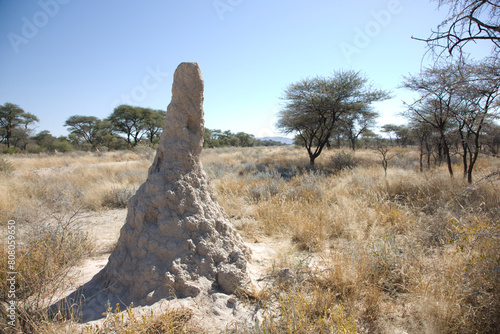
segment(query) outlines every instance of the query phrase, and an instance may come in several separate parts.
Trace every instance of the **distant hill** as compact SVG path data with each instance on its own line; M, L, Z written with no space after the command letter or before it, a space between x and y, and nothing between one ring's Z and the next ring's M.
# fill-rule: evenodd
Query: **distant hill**
M266 140L270 140L280 142L284 144L289 145L293 144L293 140L294 141L292 138L280 137L260 137L262 138L257 138L257 139L265 141Z

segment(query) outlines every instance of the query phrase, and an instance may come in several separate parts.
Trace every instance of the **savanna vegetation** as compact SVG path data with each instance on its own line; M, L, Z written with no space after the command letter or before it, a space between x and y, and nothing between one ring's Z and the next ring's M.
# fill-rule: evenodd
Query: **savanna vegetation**
M414 333L495 333L500 323L500 225L500 179L498 158L482 155L477 162L477 180L471 184L461 178L450 178L446 164L431 164L431 168L420 171L420 151L415 147L390 147L387 153L387 176L382 165L383 157L377 149L326 149L311 169L308 158L300 147L205 148L202 160L218 199L239 232L248 243L273 242L282 244L278 255L262 280L266 281L266 288L246 293L247 302L265 311L263 320L249 329L231 329L234 332L275 333L289 332L298 333L392 333L396 331ZM204 332L192 322L190 309L167 309L164 314L122 317L114 308L110 310L105 324L101 327L83 328L66 319L53 319L43 312L44 307L72 280L71 268L96 252L96 241L85 231L84 218L90 212L124 208L128 199L145 179L154 151L142 149L135 151L96 153L71 153L56 155L17 155L5 157L2 161L0 202L2 221L15 220L19 231L17 263L20 324L27 333L89 332L100 333L127 333ZM2 253L2 293L6 293L6 254ZM452 166L458 168L461 162L458 156L452 156Z
M245 240L250 243L270 242L280 244L279 253L260 280L267 283L264 288L246 291L240 296L264 315L248 328L228 328L225 332L268 333L498 333L500 326L500 213L499 107L499 7L497 1L435 0L449 8L449 15L427 40L429 51L437 56L435 64L403 79L401 86L418 94L414 101L406 101L406 125L385 124L378 128L385 136L375 134L375 113L370 103L387 98L391 93L371 88L361 72L339 71L329 78L319 76L291 84L284 93L285 106L279 115L278 128L296 136L296 147L255 147L264 144L248 134L206 129L203 162L220 204ZM158 314L137 315L129 308L123 312L110 306L102 325L78 325L70 319L55 317L45 311L75 278L71 269L97 253L96 241L85 227L85 217L90 213L124 209L128 200L145 180L162 127L163 111L124 105L116 107L108 118L101 120L93 116L72 115L65 124L71 134L56 138L47 131L32 132L38 117L9 102L0 107L0 140L3 153L22 153L0 157L0 214L4 236L10 220L16 224L16 327L25 333L201 333L204 329L192 321L193 311L186 308L169 308ZM0 327L8 327L9 303L9 253L3 250L0 260ZM468 61L466 45L482 40L492 43L490 58L476 62ZM8 238L1 238L2 249L7 249Z

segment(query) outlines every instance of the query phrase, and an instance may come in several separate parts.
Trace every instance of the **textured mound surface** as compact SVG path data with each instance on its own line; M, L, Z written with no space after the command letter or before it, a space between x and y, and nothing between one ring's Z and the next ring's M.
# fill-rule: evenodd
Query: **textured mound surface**
M121 230L118 244L111 254L107 265L92 280L59 304L84 302L82 321L98 318L97 313L104 311L104 304L113 305L118 302L128 305L132 302L136 305L151 304L161 299L175 297L194 297L202 291L219 291L230 294L248 283L247 262L249 251L229 223L223 210L216 202L209 186L200 159L203 142L204 123L203 114L203 91L204 85L200 70L196 63L181 63L175 72L172 93L172 100L167 110L166 121L154 161L149 170L148 178L129 202L126 222Z

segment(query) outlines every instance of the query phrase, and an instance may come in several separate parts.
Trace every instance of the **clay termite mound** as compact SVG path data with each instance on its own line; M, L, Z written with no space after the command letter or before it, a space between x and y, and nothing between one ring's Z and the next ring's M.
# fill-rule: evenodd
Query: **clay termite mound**
M147 179L128 203L128 213L117 244L110 256L107 265L88 283L54 306L59 309L74 306L84 321L98 318L100 313L104 312L106 303L114 307L114 303L141 305L151 304L165 298L195 297L202 292L216 291L231 294L248 285L249 279L247 268L249 251L230 224L221 206L216 202L200 160L203 143L204 126L203 95L204 84L199 66L195 63L181 63L175 72L172 90L172 100L168 107L165 123L154 161L149 170Z

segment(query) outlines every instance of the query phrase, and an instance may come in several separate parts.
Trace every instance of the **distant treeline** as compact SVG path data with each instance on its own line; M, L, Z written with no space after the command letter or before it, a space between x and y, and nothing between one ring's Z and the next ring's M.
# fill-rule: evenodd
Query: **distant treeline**
M231 131L211 130L205 128L204 139L204 147L214 148L215 147L227 147L231 146L236 147L268 146L275 146L284 145L280 142L269 140L261 140L256 138L252 135L243 132L233 133Z
M34 134L33 125L40 121L36 115L26 112L16 104L6 103L0 106L0 151L4 153L11 153L26 152L30 153L51 152L66 152L74 150L101 151L131 149L139 144L153 146L158 143L165 121L166 111L127 105L121 105L115 108L110 116L104 119L100 119L94 116L73 115L68 118L64 125L69 131L69 135L56 137L46 130ZM281 143L269 140L265 141L259 140L252 135L241 132L235 134L227 131L205 129L205 147L250 146L262 146L281 145Z

